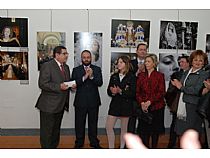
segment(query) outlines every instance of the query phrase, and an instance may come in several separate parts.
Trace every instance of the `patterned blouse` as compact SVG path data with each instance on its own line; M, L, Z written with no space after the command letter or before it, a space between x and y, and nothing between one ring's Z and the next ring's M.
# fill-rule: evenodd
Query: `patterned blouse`
M157 110L163 108L165 105L164 97L166 92L165 89L165 81L164 76L162 73L155 70L154 70L149 77L147 72L143 72L138 75L136 90L136 98L139 104L141 104L141 102L144 102L149 100L151 102L151 106L150 107L151 111Z

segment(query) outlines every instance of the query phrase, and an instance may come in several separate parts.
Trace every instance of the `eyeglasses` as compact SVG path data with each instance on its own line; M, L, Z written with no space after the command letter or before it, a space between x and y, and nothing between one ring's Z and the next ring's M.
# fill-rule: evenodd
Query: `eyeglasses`
M63 53L59 53L65 55L69 55L69 53L65 52Z

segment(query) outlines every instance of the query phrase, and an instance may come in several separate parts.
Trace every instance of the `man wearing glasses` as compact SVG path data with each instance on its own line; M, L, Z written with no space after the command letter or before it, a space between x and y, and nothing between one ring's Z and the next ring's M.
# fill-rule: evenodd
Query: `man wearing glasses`
M60 129L63 116L64 110L69 111L69 90L68 86L63 83L70 80L70 72L69 67L66 63L68 56L67 49L62 46L56 46L53 51L53 57L54 59L47 62L41 65L40 75L38 83L41 90L41 93L35 106L40 110L40 143L42 148L55 148L59 145L60 135Z

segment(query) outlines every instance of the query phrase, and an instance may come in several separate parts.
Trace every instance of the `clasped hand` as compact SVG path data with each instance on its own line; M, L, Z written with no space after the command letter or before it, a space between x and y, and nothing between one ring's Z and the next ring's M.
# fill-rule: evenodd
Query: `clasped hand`
M210 79L208 79L203 82L206 88L210 90Z
M178 88L179 89L181 89L182 85L182 84L179 80L175 79L171 80L172 85Z
M141 103L141 107L144 112L148 112L148 108L151 104L152 103L148 100L149 101L143 102Z
M85 72L85 77L84 75L85 79L90 78L94 77L93 76L93 71L90 67L86 69Z
M112 87L110 87L110 92L111 90L112 94L115 94L120 93L118 94L122 93L122 90L118 87L120 86L115 86L115 85Z

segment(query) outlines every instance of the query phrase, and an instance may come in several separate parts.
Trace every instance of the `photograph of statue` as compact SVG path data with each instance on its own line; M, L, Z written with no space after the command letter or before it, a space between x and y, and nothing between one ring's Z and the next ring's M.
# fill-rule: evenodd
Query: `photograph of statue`
M2 18L1 16L0 21L0 46L3 47L28 47L28 19L26 18Z
M110 73L113 74L117 71L117 61L120 56L127 56L131 59L130 60L136 59L136 53L132 53L118 52L111 52L111 60Z
M111 30L111 47L130 48L135 48L139 43L144 42L149 46L149 42L150 26L150 21L132 20L124 20L112 19Z
M28 71L28 52L0 52L0 80L29 80Z
M196 49L197 37L198 26L198 22L189 22L171 21L161 21L160 26L160 33L159 48L162 49L175 49L190 50L194 50Z
M88 50L91 52L92 60L92 64L98 66L102 68L102 33L88 32L74 32L74 65L75 67L80 65L81 63L81 52L84 50Z
M210 64L210 34L207 34L206 37L206 52L208 56L208 60Z
M42 64L52 59L53 59L53 49L57 46L61 45L65 46L65 33L63 32L37 32L37 48L38 66L38 70L40 70L41 63Z

